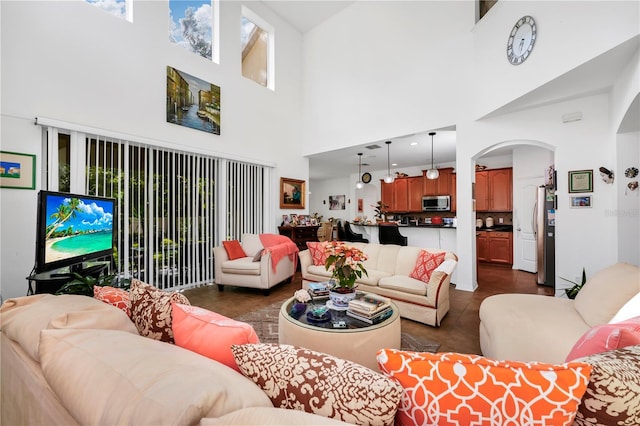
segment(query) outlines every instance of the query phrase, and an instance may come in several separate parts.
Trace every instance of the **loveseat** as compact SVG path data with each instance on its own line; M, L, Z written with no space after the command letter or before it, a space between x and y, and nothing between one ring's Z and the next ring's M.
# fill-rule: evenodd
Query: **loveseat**
M424 249L417 247L355 242L346 243L363 251L369 258L362 264L368 272L356 281L359 291L378 294L392 299L399 308L401 317L409 319L433 326L439 326L450 307L449 290L451 275L457 265L457 257L454 253L437 249ZM331 277L331 272L325 269L322 256L325 247L320 243L308 243L309 249L301 251L299 255L303 288L308 290L310 282L327 282ZM409 276L417 269L417 263L423 252L430 254L444 254L443 261L430 273L430 277L424 281Z
M261 289L267 294L272 287L286 280L290 280L296 271L298 247L288 237L272 234L258 234L244 233L239 241L232 240L223 242L222 246L214 247L214 262L215 282L221 290L228 285Z
M618 263L596 273L587 281L574 300L565 298L526 294L501 294L488 297L481 304L479 312L480 321L480 344L483 355L496 359L504 359L524 361L538 361L556 363L564 362L573 347L580 338L593 327L608 323L624 305L640 292L640 267L625 263ZM635 316L640 316L640 302L637 302Z
M40 294L7 300L0 309L1 338L1 425L74 425L81 424L104 425L128 424L135 425L304 425L346 425L340 419L353 423L392 424L402 389L394 381L357 364L285 345L243 344L231 346L234 355L243 368L244 375L223 363L177 345L143 336L123 309L88 296ZM261 388L259 375L284 374L276 383L286 385L286 398L280 398L269 381ZM317 411L305 412L295 396L311 399ZM275 408L275 402L296 404L295 409ZM207 343L220 340L220 333L210 333ZM197 323L205 328L211 326L211 320ZM217 326L228 327L230 321L222 321ZM284 360L288 368L276 364ZM171 303L175 315L176 303Z

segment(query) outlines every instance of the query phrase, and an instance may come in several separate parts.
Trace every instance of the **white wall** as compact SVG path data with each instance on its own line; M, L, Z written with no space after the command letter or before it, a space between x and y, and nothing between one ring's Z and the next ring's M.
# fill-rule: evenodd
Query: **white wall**
M581 210L568 208L567 171L615 166L616 138L611 121L612 109L622 116L628 107L627 96L583 94L575 99L550 99L524 111L485 118L500 108L595 57L638 35L640 26L639 4L635 2L589 1L569 2L506 1L497 3L479 24L474 26L474 2L381 2L356 3L306 35L304 42L304 73L305 153L309 154L445 126L456 126L457 140L458 270L458 289L473 290L476 286L474 225L471 193L475 161L497 145L529 143L554 151L559 180L559 209L557 217L557 275L574 276L588 264L594 271L617 261L617 219L605 219L605 206L616 205L616 194L594 181L594 208ZM507 37L517 19L525 15L533 15L538 23L539 37L531 57L523 65L513 66L508 63L505 53ZM637 65L621 75L618 87L627 87L626 92L638 92ZM579 122L562 124L561 115L580 110L584 118Z
M605 216L617 218L618 256L619 261L640 265L640 187L633 192L628 188L628 184L633 181L640 181L640 176L633 178L625 177L624 172L627 168L632 167L640 168L640 135L636 132L618 135L618 148L616 174L614 181L618 199L617 208L613 209L609 208L605 210Z
M308 180L308 161L302 155L302 53L302 35L259 2L243 2L252 10L275 27L276 71L275 91L271 91L241 76L240 25L241 2L221 1L221 53L219 66L168 42L168 6L166 1L135 1L133 23L126 22L82 1L1 1L0 5L2 50L1 99L1 150L36 154L38 167L42 164L40 127L33 125L35 117L42 116L154 140L159 144L193 152L199 152L274 166L272 206L272 225L274 231L283 212L278 209L278 182L280 176ZM33 267L36 217L36 191L8 189L0 189L2 208L0 223L0 258L2 298L26 295L27 285L25 278ZM221 135L215 135L165 122L166 66L171 66L221 87Z

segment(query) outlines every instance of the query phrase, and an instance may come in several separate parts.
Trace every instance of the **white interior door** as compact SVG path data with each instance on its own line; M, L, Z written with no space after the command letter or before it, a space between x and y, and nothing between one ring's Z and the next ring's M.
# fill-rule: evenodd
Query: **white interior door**
M542 176L537 178L524 178L516 180L516 188L517 200L514 221L515 245L514 243L515 263L514 268L533 273L537 273L536 237L534 231L534 209L537 197L537 187L544 184L544 179Z

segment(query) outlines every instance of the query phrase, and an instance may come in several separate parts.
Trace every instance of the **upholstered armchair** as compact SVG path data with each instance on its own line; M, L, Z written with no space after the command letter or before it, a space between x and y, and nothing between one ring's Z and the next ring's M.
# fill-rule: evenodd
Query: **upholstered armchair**
M298 247L287 237L274 234L247 234L242 235L241 241L225 241L222 246L213 247L214 256L215 282L222 292L225 285L262 289L265 295L269 294L270 288L284 281L290 281L296 270L298 258Z

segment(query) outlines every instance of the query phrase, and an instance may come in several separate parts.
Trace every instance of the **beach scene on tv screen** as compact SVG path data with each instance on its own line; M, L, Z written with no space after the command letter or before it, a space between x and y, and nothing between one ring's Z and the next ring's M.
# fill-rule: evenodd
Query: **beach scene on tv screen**
M47 263L105 250L110 250L112 246L113 214L113 204L109 201L105 201L64 196L49 196L46 205L46 236L45 259Z

